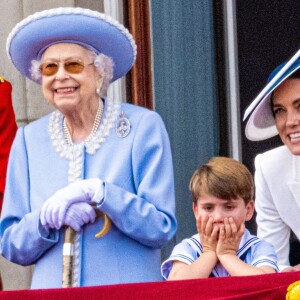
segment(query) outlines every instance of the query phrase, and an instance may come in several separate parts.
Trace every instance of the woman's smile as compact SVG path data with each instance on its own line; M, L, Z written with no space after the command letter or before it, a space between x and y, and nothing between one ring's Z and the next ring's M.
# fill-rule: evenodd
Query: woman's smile
M59 88L54 90L56 92L54 93L61 94L67 94L74 93L77 89L77 87L67 87L63 88Z
M297 132L289 134L290 139L292 143L296 143L300 142L300 132Z

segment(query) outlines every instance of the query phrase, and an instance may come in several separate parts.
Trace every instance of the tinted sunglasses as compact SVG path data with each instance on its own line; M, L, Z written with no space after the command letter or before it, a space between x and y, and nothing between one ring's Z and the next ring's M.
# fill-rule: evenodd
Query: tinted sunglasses
M83 62L74 60L64 61L63 66L65 71L71 74L77 74L82 72L85 66L95 64L93 63L92 63L85 65L84 64ZM40 71L43 76L51 76L57 73L59 68L59 63L53 62L48 62L40 65Z

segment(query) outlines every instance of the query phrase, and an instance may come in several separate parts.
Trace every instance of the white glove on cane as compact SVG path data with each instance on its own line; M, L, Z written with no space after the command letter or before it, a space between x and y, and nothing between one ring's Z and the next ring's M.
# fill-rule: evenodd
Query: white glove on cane
M86 224L89 223L93 223L96 219L96 212L94 207L87 203L83 202L78 202L80 203L75 203L73 204L67 209L65 217L64 225L70 226L72 228L76 231L80 231L81 227Z

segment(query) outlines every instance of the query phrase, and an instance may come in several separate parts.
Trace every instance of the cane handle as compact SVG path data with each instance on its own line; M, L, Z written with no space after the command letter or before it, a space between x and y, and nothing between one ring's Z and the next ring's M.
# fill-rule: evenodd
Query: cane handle
M97 238L103 237L109 230L111 226L111 221L109 217L104 213L99 211L98 214L101 218L102 216L104 220L104 222L102 229L94 236Z

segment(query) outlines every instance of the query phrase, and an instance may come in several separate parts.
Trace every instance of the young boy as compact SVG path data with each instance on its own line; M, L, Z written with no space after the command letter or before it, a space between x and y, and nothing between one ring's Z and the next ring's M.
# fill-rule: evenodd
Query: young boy
M175 246L170 257L162 265L161 271L164 278L170 280L192 279L214 277L255 275L278 272L276 253L272 245L250 234L245 227L245 221L249 221L252 217L254 212L253 189L253 180L250 172L241 162L225 157L216 157L195 171L190 182L190 188L193 200L193 208L198 233Z

